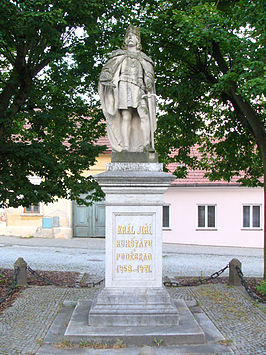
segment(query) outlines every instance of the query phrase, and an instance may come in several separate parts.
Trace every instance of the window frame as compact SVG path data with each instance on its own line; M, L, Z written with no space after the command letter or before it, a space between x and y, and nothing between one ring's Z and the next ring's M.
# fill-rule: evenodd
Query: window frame
M165 230L171 230L171 207L170 209L171 205L166 203L166 205L165 203L162 207L162 229ZM163 211L164 207L168 207L169 209L169 216L168 223L169 221L169 226L165 227L163 225Z
M263 222L262 219L262 204L260 203L244 203L242 204L241 217L241 229L244 230L260 230L264 229L262 227ZM260 219L260 223L259 227L254 227L253 224L253 207L258 207L260 208L259 215ZM250 226L248 227L244 227L244 207L250 207L250 211L249 218Z
M37 216L41 215L41 203L38 203L38 205L30 204L31 210L32 211L27 211L27 208L30 206L25 207L24 205L22 215L39 215ZM34 207L37 206L38 206L38 211L34 211Z
M217 204L213 203L197 203L196 208L197 208L196 217L196 230L199 231L203 230L205 231L207 230L212 231L216 231L217 229ZM214 227L208 227L208 208L209 206L214 207ZM199 224L199 207L204 207L204 212L205 214L204 219L205 225L204 227L200 227Z

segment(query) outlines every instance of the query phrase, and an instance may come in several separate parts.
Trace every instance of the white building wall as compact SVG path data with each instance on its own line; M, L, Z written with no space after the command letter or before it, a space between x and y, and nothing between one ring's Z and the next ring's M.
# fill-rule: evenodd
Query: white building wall
M164 201L170 204L170 228L163 231L163 241L167 243L173 243L203 245L250 247L263 248L263 188L231 187L233 186L209 187L185 187L171 186L164 196ZM216 205L216 226L215 230L199 230L197 227L197 204L212 204ZM261 229L252 229L246 230L242 228L242 217L243 204L261 204Z

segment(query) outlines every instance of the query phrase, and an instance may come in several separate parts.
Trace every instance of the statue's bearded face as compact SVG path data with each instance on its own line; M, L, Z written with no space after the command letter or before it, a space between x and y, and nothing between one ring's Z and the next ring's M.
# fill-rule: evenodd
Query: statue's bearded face
M130 32L127 36L125 40L125 43L127 47L134 47L138 48L139 46L139 41L137 37L134 33Z

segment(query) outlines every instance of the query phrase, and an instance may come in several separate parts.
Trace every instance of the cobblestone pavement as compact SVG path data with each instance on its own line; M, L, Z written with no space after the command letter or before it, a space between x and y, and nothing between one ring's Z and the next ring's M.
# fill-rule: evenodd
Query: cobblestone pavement
M200 306L224 336L228 345L235 354L248 355L265 354L265 339L264 334L266 317L262 307L255 306L244 292L242 288L235 288L220 284L213 285L202 285L197 287L167 288L173 298L182 298L188 301L196 299ZM64 301L76 301L83 298L92 299L100 288L75 289L46 286L40 287L36 286L27 288L15 302L13 306L5 310L0 316L0 354L4 355L19 354L36 354L48 330ZM105 350L100 350L96 353L100 353L109 354ZM128 354L125 348L123 354ZM122 349L116 351L120 354Z
M218 284L211 284L184 288L168 289L173 298L182 298L186 300L196 299L202 309L221 332L235 354L246 355L265 354L265 335L266 317L264 312L266 308L262 306L259 307L255 304L251 300L242 287L235 287Z

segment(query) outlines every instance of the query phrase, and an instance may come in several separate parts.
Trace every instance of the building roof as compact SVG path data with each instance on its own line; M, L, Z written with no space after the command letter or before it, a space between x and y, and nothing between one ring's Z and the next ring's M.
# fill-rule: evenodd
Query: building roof
M238 177L233 177L231 181L230 182L224 181L226 180L211 181L206 177L204 177L206 171L202 170L192 170L188 169L187 177L183 178L179 178L173 181L172 185L185 186L229 186L227 185L234 186L238 186L241 184L236 181L240 178ZM170 164L166 167L170 170L168 171L173 173L176 168L177 164Z
M211 181L206 177L204 177L206 171L202 170L194 170L188 169L187 177L183 178L178 178L173 181L172 186L189 187L206 186L239 186L242 185L236 181L240 178L237 176L233 177L230 182L224 181L226 180ZM107 136L100 138L97 142L98 145L105 145L108 147L104 154L110 154L112 150L109 140ZM167 165L167 167L170 173L174 172L178 164L176 163L171 163ZM191 148L191 156L199 156L200 154L196 147ZM171 156L175 156L175 152L171 152Z

